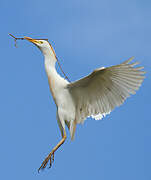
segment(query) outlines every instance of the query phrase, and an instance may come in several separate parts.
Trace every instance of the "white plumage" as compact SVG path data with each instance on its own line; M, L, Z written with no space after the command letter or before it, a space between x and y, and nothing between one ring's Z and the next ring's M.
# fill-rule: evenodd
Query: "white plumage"
M89 116L97 120L102 118L107 114L108 114L116 107L121 105L130 94L135 94L135 92L140 86L144 78L145 77L141 75L145 73L144 71L139 71L144 68L143 67L139 67L135 68L134 66L138 64L138 62L135 63L129 64L133 59L133 57L128 60L124 62L119 65L113 66L106 68L102 68L94 70L91 74L79 80L68 85L68 88L75 102L76 108L76 121L77 123L81 123Z
M64 142L66 138L65 124L68 128L72 139L74 138L76 128L76 124L83 123L86 118L90 116L97 120L102 118L108 114L116 107L120 106L131 94L135 94L135 92L140 86L144 78L143 74L146 72L142 71L143 67L135 67L139 62L131 63L133 57L126 61L118 65L113 66L105 68L99 68L95 70L87 76L81 79L71 83L66 80L59 75L56 70L55 65L57 59L54 51L51 45L47 40L42 40L34 39L27 37L23 38L35 44L42 52L44 56L45 60L45 67L48 78L49 86L53 97L57 107L57 120L61 131L62 137L61 141L55 146L47 157L43 162L39 169L44 169L46 166L49 160L51 165L54 158L54 153Z

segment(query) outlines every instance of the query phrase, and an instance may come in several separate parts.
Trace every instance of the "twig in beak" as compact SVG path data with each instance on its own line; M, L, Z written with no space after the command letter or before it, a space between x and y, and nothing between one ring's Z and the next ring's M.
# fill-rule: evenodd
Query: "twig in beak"
M20 40L26 40L23 38L17 38L11 34L9 33L10 36L14 38L15 44L16 49L17 47L17 42L15 41Z

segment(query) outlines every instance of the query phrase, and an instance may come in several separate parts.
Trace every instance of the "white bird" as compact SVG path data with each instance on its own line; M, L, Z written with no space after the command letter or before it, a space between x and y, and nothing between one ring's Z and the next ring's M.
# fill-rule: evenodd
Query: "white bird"
M138 64L138 62L130 63L132 61L133 57L122 63L121 64L105 68L101 68L95 69L92 73L85 77L81 79L71 83L60 76L57 72L55 66L57 59L56 55L50 43L45 39L34 39L27 37L23 38L33 43L40 49L44 56L45 62L45 68L48 78L50 90L54 100L57 107L57 119L59 127L61 131L62 137L61 141L55 146L43 162L38 170L44 169L50 160L50 167L54 159L54 154L57 149L65 142L66 136L65 126L66 124L70 132L71 138L73 140L75 135L76 125L84 122L86 118L90 116L97 120L102 118L108 114L116 107L120 106L131 94L135 94L135 91L140 87L144 78L143 74L146 72L140 71L145 67L133 67Z

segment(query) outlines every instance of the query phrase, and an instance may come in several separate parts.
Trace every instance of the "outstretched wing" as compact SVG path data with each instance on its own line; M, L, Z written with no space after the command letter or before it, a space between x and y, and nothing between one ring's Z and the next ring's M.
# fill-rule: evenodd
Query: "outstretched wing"
M76 122L79 123L83 123L86 118L90 116L95 119L97 120L102 118L107 114L108 114L116 107L121 105L130 94L135 94L135 92L140 86L144 78L143 74L146 72L142 71L139 71L145 67L133 67L138 64L140 63L137 62L129 64L132 61L133 57L118 65L109 67L107 68L100 68L95 70L89 75L79 80L72 83L68 84L67 88L68 88L75 103L76 107Z

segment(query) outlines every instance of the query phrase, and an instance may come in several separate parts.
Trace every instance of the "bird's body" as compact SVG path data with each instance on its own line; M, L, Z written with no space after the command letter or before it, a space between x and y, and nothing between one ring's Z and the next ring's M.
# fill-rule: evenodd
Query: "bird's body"
M68 127L70 131L71 137L73 137L73 133L71 129L71 128L73 125L75 118L75 105L72 97L68 89L67 88L67 84L68 86L69 82L60 76L57 72L55 67L56 59L54 56L49 56L45 55L45 69L48 77L48 81L50 89L52 95L54 100L57 107L57 118L60 129L62 134L63 134L63 129L65 129L65 122ZM51 63L52 62L54 63Z
M105 68L99 68L95 70L87 76L77 81L71 83L66 80L59 75L56 70L55 65L57 61L57 58L53 49L50 43L46 40L41 40L25 37L23 38L35 44L42 52L44 56L45 62L45 68L48 78L49 87L54 100L57 107L57 116L58 124L61 130L62 138L60 142L56 145L48 156L44 161L39 169L44 169L50 159L50 166L54 158L54 152L62 145L66 138L65 124L68 128L72 139L74 138L76 128L76 124L83 123L86 118L90 116L95 119L100 119L111 112L114 108L121 105L130 94L134 94L135 92L140 86L144 78L145 77L141 75L145 72L140 70L144 67L133 67L139 63L130 63L133 58L130 59L118 65Z
M50 89L52 95L54 100L57 107L57 116L58 124L60 128L62 134L63 136L63 129L65 129L65 124L67 125L70 131L71 137L73 136L73 131L72 133L71 127L73 126L72 122L73 123L75 119L75 105L71 95L68 89L67 88L67 84L68 86L69 82L59 75L56 70L55 65L56 61L56 57L54 56L48 56L48 54L46 54L45 56L44 54L45 62L45 69L48 77L48 81Z

